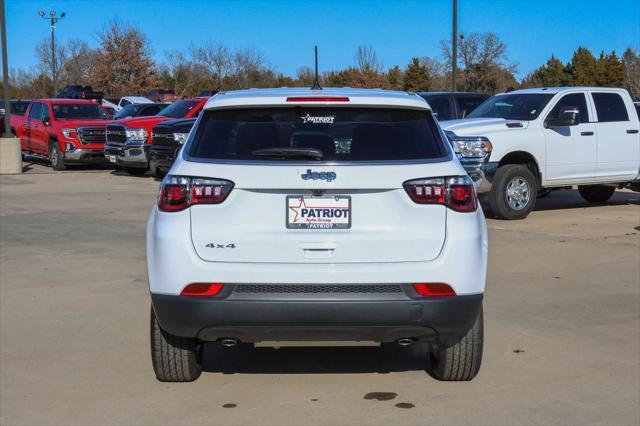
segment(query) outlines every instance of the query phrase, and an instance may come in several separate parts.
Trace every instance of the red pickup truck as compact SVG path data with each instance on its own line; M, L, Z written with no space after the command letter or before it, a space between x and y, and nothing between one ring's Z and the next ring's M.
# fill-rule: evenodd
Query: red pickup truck
M197 116L209 98L189 98L180 100L168 106L154 116L137 117L110 122L106 128L106 142L104 148L104 156L117 167L122 169L131 174L142 175L149 169L149 153L152 142L152 128L157 124L166 120L181 118L189 118Z
M105 127L109 119L98 102L90 100L60 99L38 99L32 101L16 130L17 135L20 139L23 154L48 158L54 170L64 170L67 164L105 163L104 153Z

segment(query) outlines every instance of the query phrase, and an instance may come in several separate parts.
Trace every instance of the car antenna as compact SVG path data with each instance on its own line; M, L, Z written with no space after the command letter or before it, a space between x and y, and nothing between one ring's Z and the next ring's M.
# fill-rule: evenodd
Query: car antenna
M311 89L312 90L322 90L322 88L319 82L318 67L318 53L317 44L315 47L315 81Z

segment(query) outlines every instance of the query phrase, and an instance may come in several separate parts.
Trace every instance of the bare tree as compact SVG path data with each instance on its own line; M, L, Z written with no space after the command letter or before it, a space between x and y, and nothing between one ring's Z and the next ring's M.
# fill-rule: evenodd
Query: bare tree
M37 66L38 70L43 76L42 81L46 80L45 76L52 78L52 63L53 59L51 46L49 38L44 38L35 46L36 56L38 61ZM67 60L67 49L63 44L59 43L55 47L55 67L59 75L58 77L59 81L63 81L63 77L60 72ZM52 85L49 95L54 94Z
M310 87L314 84L315 80L315 73L313 69L305 66L306 67L299 67L297 70L297 79L300 86L306 87Z
M212 84L214 89L222 88L224 79L228 77L232 71L232 64L233 60L232 55L228 48L222 44L209 41L198 47L192 45L191 49L193 61L205 69Z
M379 74L383 73L383 63L378 57L374 49L371 45L362 45L358 47L355 56L355 60L358 67L360 71L367 72L373 72Z
M264 57L257 51L251 48L248 48L243 50L237 51L233 54L232 61L232 79L238 88L258 87L263 86L265 82L262 80L272 71L266 66Z
M457 75L461 90L490 92L491 93L505 89L516 84L514 74L517 70L517 64L508 62L506 43L502 42L496 34L490 32L482 33L473 33L462 35L459 41L458 46L462 66ZM442 40L441 45L442 55L445 61L446 71L451 75L452 63L451 40Z
M626 72L625 85L635 100L640 102L640 52L629 48L624 53L622 59Z
M95 60L96 52L88 46L87 42L82 40L74 39L66 42L66 60L61 69L61 73L62 81L66 84L77 84L90 85L93 72L93 67Z

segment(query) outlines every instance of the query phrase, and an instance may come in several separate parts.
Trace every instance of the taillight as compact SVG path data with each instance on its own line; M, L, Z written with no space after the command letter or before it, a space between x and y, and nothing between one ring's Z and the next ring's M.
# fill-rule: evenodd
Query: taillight
M163 181L159 193L158 206L159 210L167 212L174 212L183 210L193 205L200 204L218 204L223 202L227 198L233 187L233 183L225 180L195 177L176 176L168 175Z
M414 202L421 204L440 204L459 212L471 212L476 211L478 204L477 196L473 182L468 176L456 176L452 177L445 177L418 179L405 182L403 185L404 189Z
M454 290L447 284L441 283L415 283L413 285L414 289L418 295L426 297L436 297L455 296L456 294Z
M224 285L220 283L194 283L186 286L182 291L180 295L182 296L199 297L203 297L214 296L220 293L223 289Z

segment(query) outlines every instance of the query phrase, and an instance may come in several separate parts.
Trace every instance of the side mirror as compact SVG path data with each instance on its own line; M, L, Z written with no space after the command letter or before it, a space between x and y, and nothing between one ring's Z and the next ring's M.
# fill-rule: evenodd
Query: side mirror
M50 121L48 120L43 120L43 125L47 127L51 126L50 125Z
M578 107L568 106L561 108L558 118L551 118L547 120L547 127L550 128L573 126L579 124L580 120L580 113Z

